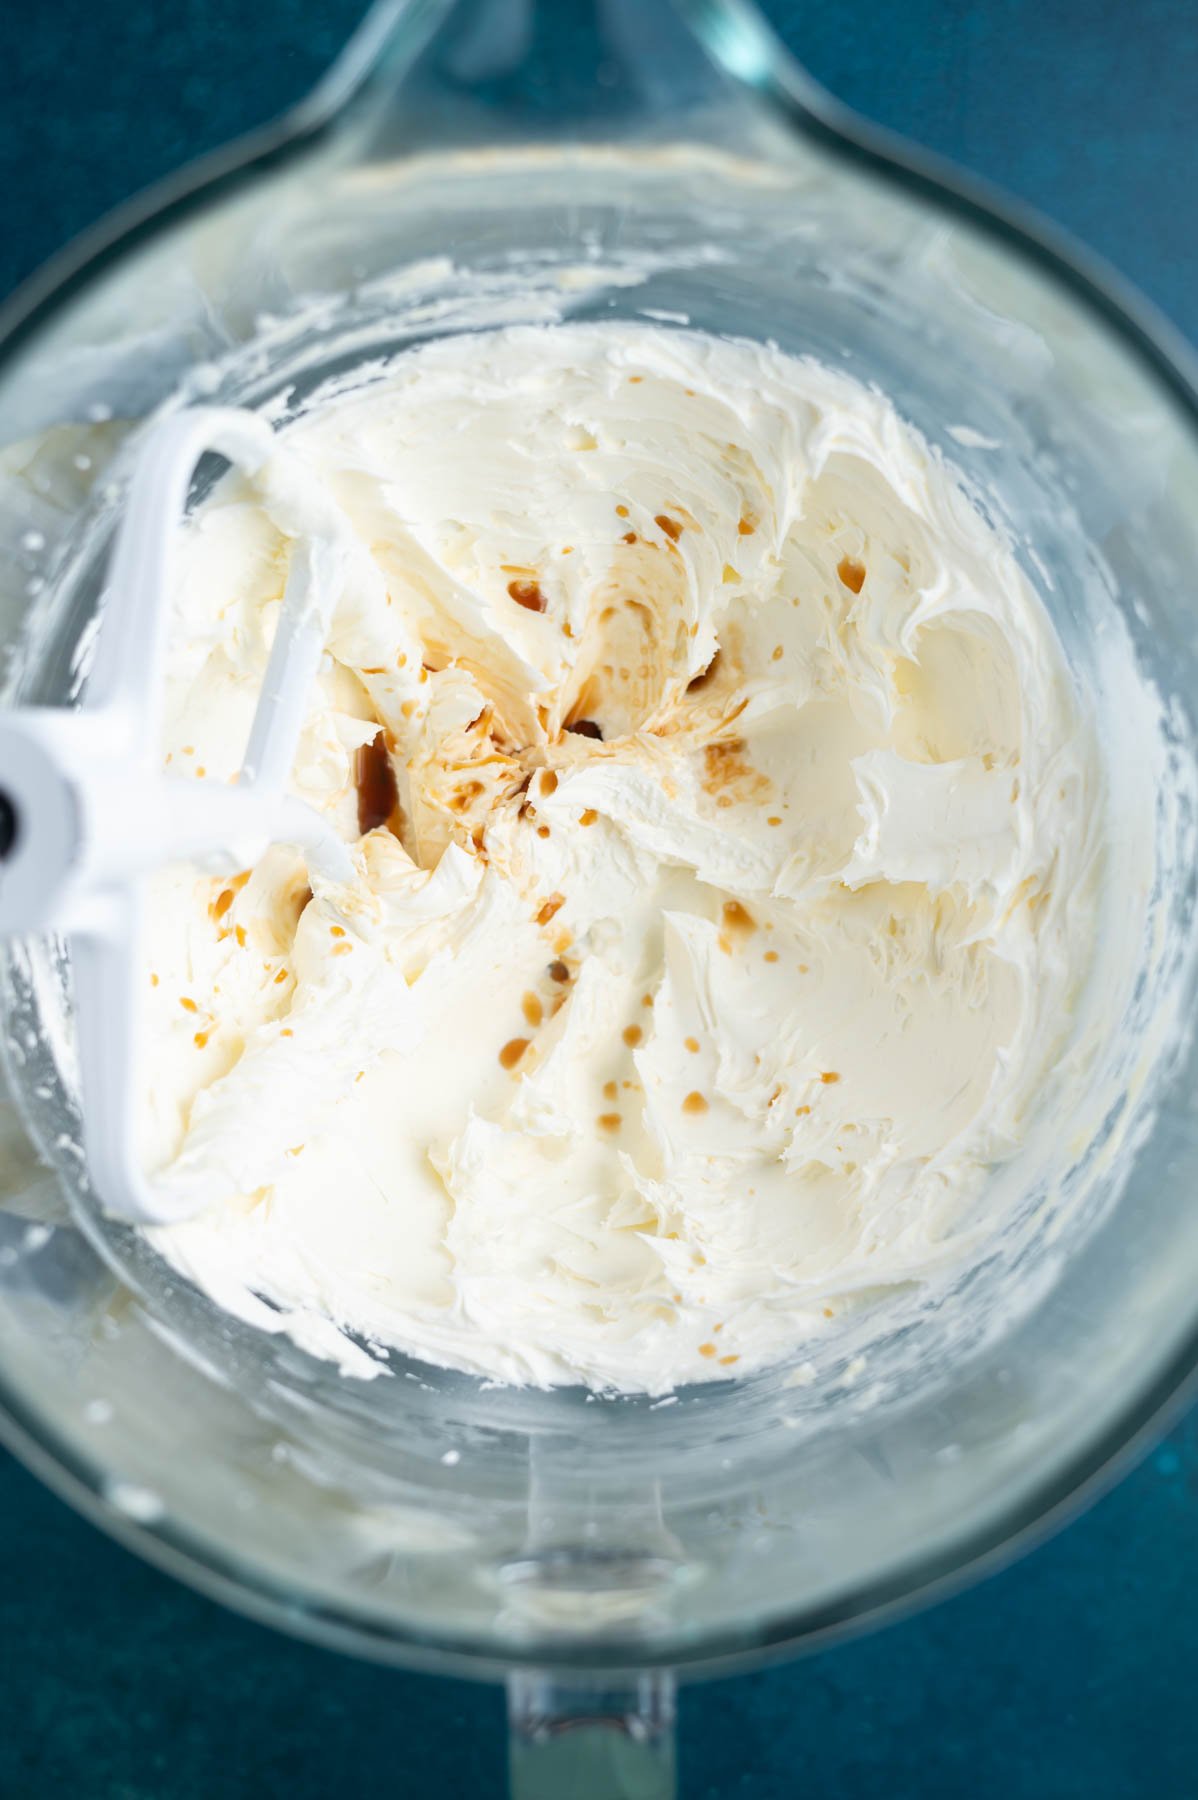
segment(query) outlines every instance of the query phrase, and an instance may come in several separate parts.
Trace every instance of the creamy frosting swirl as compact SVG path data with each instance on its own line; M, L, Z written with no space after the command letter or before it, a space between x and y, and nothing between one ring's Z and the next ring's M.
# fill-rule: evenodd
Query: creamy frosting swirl
M151 1234L163 1251L223 1304L366 1373L378 1365L345 1334L497 1378L649 1390L740 1373L786 1356L869 1293L922 1278L965 1254L990 1169L1020 1149L1092 960L1102 797L1098 761L1047 615L1003 540L884 397L822 367L763 347L646 326L558 326L447 338L397 359L287 428L286 446L315 472L365 548L338 572L326 655L294 773L294 786L356 845L357 883L313 892L301 861L281 847L232 884L176 868L156 877L150 925L148 1162L162 1181L200 1181L211 1201L201 1218ZM184 532L165 752L173 770L227 780L238 766L292 552L253 488L230 476L198 508Z

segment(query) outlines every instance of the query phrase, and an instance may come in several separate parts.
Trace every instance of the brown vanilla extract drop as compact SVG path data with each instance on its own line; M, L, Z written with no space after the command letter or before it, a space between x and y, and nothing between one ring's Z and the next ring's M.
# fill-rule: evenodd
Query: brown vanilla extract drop
M856 559L846 556L840 560L837 569L837 574L842 584L855 594L861 593L867 572L865 566Z
M355 759L355 782L358 798L358 828L362 836L391 820L398 803L398 794L394 771L382 730L370 743L358 749Z
M739 901L731 900L724 903L722 910L724 927L728 931L746 935L753 933L756 928L756 922L753 917Z
M508 583L507 591L510 597L524 609L539 613L544 613L547 603L544 593L535 581L514 579Z

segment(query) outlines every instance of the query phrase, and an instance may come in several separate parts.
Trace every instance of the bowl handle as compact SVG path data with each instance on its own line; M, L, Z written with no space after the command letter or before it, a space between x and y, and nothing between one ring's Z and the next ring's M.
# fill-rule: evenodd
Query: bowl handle
M508 1679L510 1800L675 1800L675 1682L669 1669L587 1675L518 1669Z

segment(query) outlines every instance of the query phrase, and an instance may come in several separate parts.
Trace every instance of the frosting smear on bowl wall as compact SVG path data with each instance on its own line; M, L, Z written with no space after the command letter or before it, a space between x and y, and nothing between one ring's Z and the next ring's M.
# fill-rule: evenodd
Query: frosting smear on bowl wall
M302 860L279 847L230 882L178 867L152 878L145 1006L151 1057L145 1157L157 1180L201 1181L210 1203L198 1219L150 1233L159 1248L224 1306L270 1322L365 1373L378 1365L344 1335L499 1379L656 1392L781 1361L880 1290L922 1280L968 1253L993 1170L1024 1150L1094 966L1104 798L1096 745L1043 604L955 477L881 396L821 367L763 347L627 324L526 328L445 339L399 357L288 426L285 439L350 519L366 555L345 570L292 784L355 846L356 883L312 889ZM164 752L174 773L232 777L257 696L292 552L246 483L229 476L197 507L182 535Z

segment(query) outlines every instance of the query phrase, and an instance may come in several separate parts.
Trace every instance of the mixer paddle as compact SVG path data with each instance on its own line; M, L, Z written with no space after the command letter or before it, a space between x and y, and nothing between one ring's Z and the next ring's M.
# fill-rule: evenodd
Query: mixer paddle
M346 518L262 420L230 408L201 408L178 413L149 430L137 460L116 539L92 668L80 709L22 708L0 715L0 935L53 930L66 935L72 963L84 1147L91 1183L106 1210L130 1221L161 1224L199 1211L206 1195L147 1177L139 1158L136 1104L141 1053L137 982L142 978L141 881L154 867L191 860L213 874L232 873L255 863L272 843L292 844L322 879L343 886L355 878L350 850L317 811L285 791L342 577L364 554ZM237 783L171 776L160 768L163 680L175 535L196 464L213 450L259 484L271 520L294 544L282 608Z

